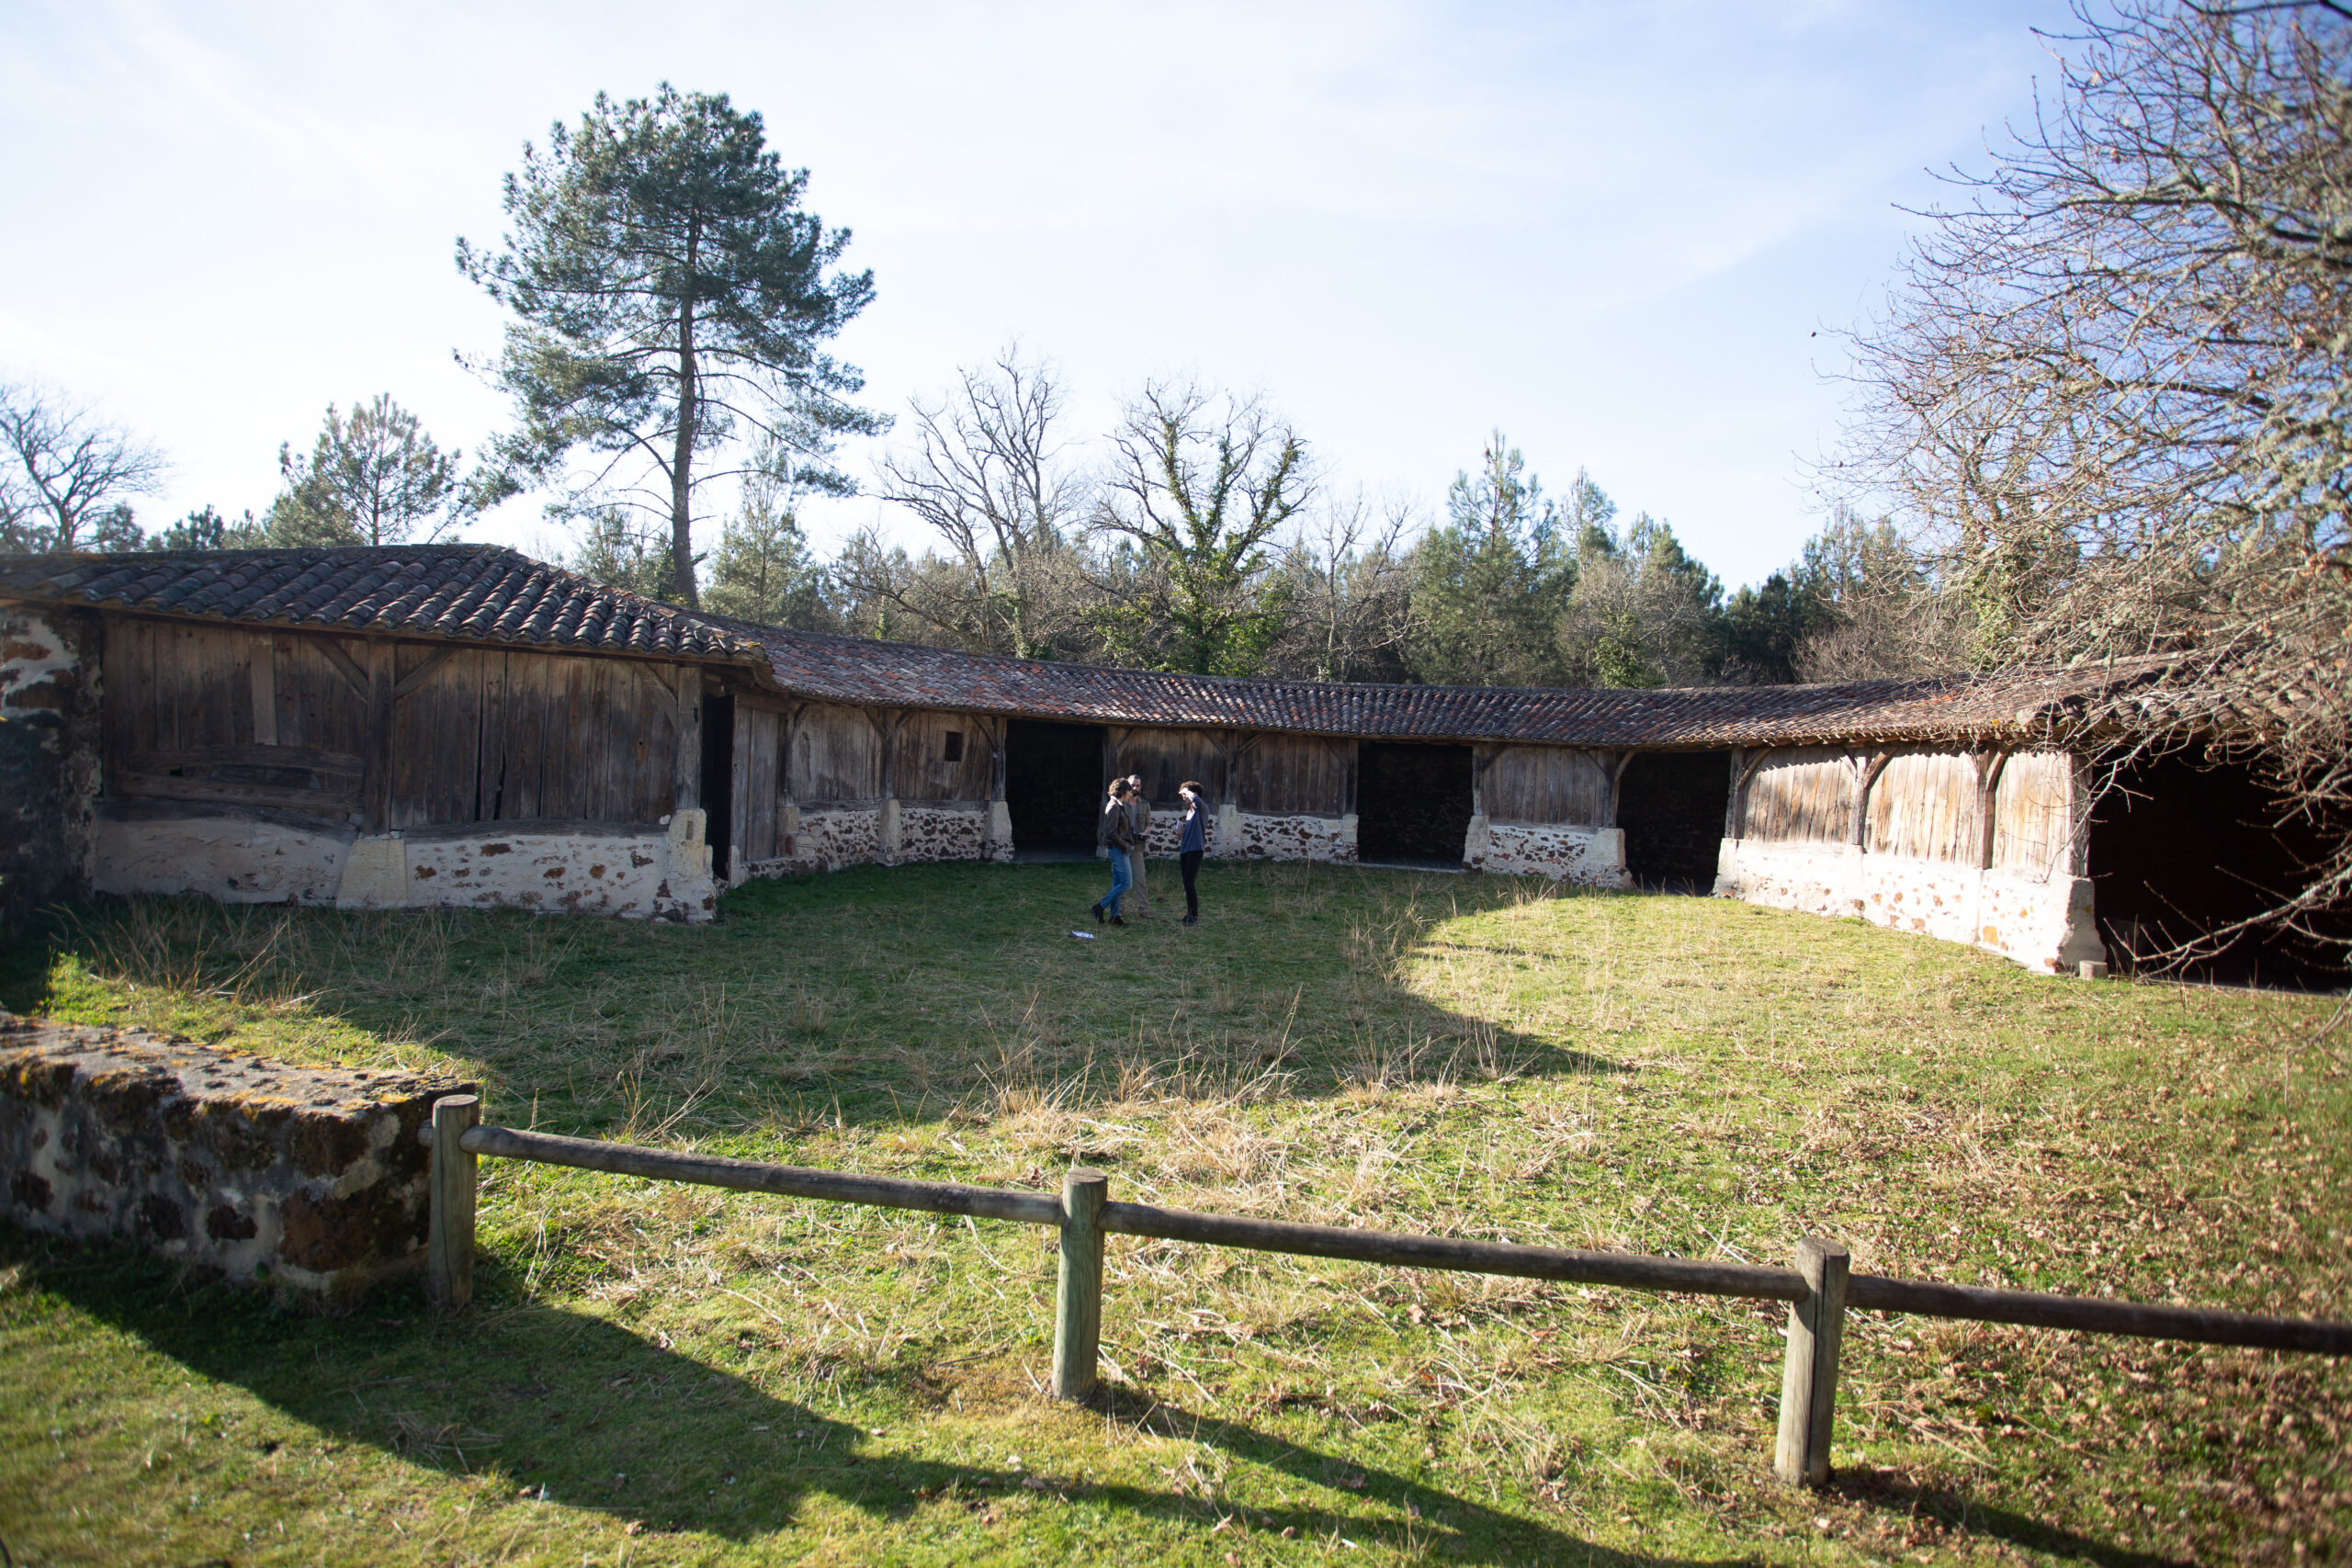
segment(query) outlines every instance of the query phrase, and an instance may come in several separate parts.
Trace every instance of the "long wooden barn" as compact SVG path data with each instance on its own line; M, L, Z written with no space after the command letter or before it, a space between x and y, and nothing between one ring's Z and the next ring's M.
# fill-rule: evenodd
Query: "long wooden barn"
M2072 717L2111 672L1681 691L1504 690L1204 678L1026 660L752 626L636 598L499 547L434 547L0 558L0 779L12 803L0 832L10 886L376 908L507 907L699 921L729 882L859 864L1092 853L1106 779L1138 773L1157 812L1152 852L1174 854L1176 783L1203 780L1216 806L1211 856L1426 865L1701 891L1878 923L1991 949L2042 972L2070 973L2194 908L2218 922L2215 901L2281 852L2240 805L2216 815L2190 781L2099 795L2090 785L2098 744Z

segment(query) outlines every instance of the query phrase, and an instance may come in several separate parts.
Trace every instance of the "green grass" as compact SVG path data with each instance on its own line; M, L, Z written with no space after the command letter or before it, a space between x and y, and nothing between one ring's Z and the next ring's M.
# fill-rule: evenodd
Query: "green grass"
M1800 1495L1770 1480L1780 1314L1764 1307L1112 1240L1106 1275L1107 1399L1089 1411L1044 1398L1054 1262L1046 1233L485 1162L478 1303L445 1323L402 1287L330 1317L121 1255L0 1231L0 1533L16 1562L2304 1562L2352 1555L2352 1369L2320 1359L1859 1314L1849 1324L1833 1488ZM1517 881L1289 866L1208 867L1201 927L1156 921L1075 942L1096 869L1081 865L873 869L743 889L702 930L499 915L352 916L147 900L107 904L0 960L0 1003L77 1021L136 1022L314 1061L446 1066L483 1080L492 1120L850 1169L1045 1188L1074 1159L1105 1168L1115 1197L1298 1220L1781 1263L1804 1234L1839 1237L1869 1271L2352 1318L2352 1099L2332 999L2041 977L1950 944L1715 900L1575 895Z

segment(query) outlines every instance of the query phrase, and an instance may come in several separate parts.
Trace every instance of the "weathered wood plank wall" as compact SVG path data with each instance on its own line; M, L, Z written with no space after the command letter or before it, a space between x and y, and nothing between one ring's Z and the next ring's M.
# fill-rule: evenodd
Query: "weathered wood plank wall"
M880 738L863 709L812 703L803 709L793 732L789 775L792 796L804 807L874 804L882 795Z
M1979 852L1980 829L1977 803L1977 771L1970 757L1951 752L1906 751L1894 754L1872 787L1869 798L1868 852L1973 865Z
M989 796L992 774L991 735L986 722L970 716L939 712L916 711L905 715L896 735L891 783L897 797L909 803L985 803ZM948 759L950 735L956 736L956 759Z
M781 735L786 715L779 709L739 699L736 705L731 792L734 850L739 860L765 860L779 854L778 819L782 796L780 788Z
M1770 840L1845 842L1850 827L1855 775L1845 750L1811 746L1774 750L1756 773L1746 790L1745 818L1738 836Z
M1177 786L1189 778L1204 784L1214 803L1230 798L1233 754L1256 738L1230 733L1193 729L1152 728L1114 728L1108 732L1113 775L1140 774L1147 798L1156 806L1173 807L1178 802Z
M1268 733L1260 736L1237 763L1236 796L1241 810L1252 814L1338 817L1353 808L1354 742L1315 737Z
M2075 759L2064 752L2032 751L2011 756L2001 773L1994 800L1995 829L1993 860L1995 866L2038 878L2080 871L2084 836L2072 831L2076 781Z
M1611 781L1604 761L1587 751L1555 747L1512 746L1494 757L1481 779L1481 804L1489 820L1501 824L1597 827L1602 825Z

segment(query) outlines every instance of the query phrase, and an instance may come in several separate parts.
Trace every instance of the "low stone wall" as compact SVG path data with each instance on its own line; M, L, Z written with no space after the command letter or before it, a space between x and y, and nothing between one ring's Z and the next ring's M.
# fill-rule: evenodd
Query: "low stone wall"
M1716 894L1767 906L1830 916L1860 918L1880 925L1984 948L2043 974L2075 974L2082 961L2107 963L2106 950L2096 926L2091 880L2060 874L2038 880L2003 870L1987 870L1910 857L1867 854L1853 845L1724 839L1720 849Z
M1600 887L1623 888L1632 885L1625 863L1623 829L1495 822L1475 817L1465 840L1464 864L1472 869L1504 874L1534 874Z
M251 809L166 801L119 800L104 802L99 812L92 883L96 891L118 894L199 894L225 903L284 903L333 906L338 899L357 829L290 812L265 814Z
M798 812L797 828L789 829L794 843L787 861L815 870L836 870L847 865L871 863L878 859L880 814L877 809L839 807Z
M268 1282L311 1294L344 1298L422 1266L429 1220L429 1152L418 1140L435 1099L475 1087L402 1073L287 1066L255 1055L141 1032L60 1026L0 1014L0 1157L10 1218L28 1229L77 1238L123 1240L243 1282Z
M900 863L987 860L989 816L984 809L927 807L902 804L899 818L899 836L894 858Z

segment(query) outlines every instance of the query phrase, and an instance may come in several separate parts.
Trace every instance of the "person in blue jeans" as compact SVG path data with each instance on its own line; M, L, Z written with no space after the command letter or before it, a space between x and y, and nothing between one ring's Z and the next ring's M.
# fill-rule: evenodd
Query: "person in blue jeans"
M1197 924L1199 909L1196 877L1205 852L1205 805L1202 784L1194 781L1185 781L1178 788L1184 808L1180 835L1180 865L1187 908L1182 923L1188 926Z
M1114 883L1108 895L1091 908L1097 921L1122 926L1125 924L1120 914L1120 899L1132 885L1131 852L1138 843L1133 829L1129 803L1132 787L1125 778L1114 781L1102 812L1103 841L1108 848Z

